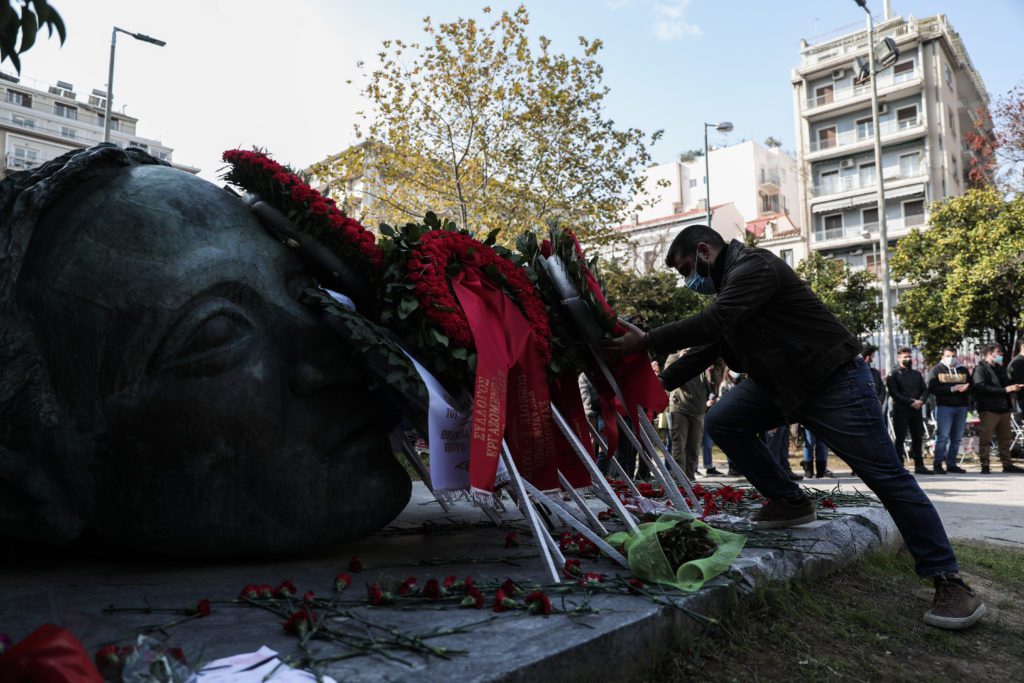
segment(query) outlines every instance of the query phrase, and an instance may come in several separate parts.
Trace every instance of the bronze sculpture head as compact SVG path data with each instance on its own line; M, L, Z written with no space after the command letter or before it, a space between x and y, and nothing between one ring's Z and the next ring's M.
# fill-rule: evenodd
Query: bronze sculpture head
M74 539L87 527L122 544L157 552L184 555L283 553L319 549L363 537L392 520L409 500L410 480L391 454L385 430L377 420L363 368L352 362L336 336L297 300L301 291L314 283L299 258L269 235L241 201L218 187L135 151L104 145L71 153L34 171L14 174L0 188L0 399L0 534L59 543Z

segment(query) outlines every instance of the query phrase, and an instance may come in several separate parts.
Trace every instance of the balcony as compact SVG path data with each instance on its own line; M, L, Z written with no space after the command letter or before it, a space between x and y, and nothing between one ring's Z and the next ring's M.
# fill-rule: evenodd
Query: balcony
M838 177L828 181L814 185L811 195L816 198L858 190L865 190L877 188L877 183L874 174L863 176L859 174ZM897 182L928 175L928 166L922 162L904 167L889 173L885 177L885 183Z
M840 228L825 229L819 226L813 232L813 244L818 245L828 242L830 248L839 248L858 244L878 242L878 222L858 223L845 225ZM914 227L921 226L926 223L926 215L918 214L887 219L887 237L891 238ZM863 232L868 232L869 236L865 237Z
M25 170L35 168L42 164L46 160L32 159L17 156L12 153L6 154L5 165L5 170Z
M781 187L780 172L776 169L761 169L760 173L759 186L777 189Z
M810 147L810 154L831 150L837 150L862 145L872 144L874 139L870 126L860 126L855 129L841 133L836 136L823 139L811 140ZM923 127L923 117L917 116L913 118L898 120L889 120L881 122L879 126L882 139Z
M861 85L853 85L837 88L830 92L817 96L809 98L806 103L806 110L809 111L829 105L870 97L871 87L869 82ZM877 86L880 91L914 81L922 76L922 71L919 67L914 70L896 74L890 69L884 74L877 76Z

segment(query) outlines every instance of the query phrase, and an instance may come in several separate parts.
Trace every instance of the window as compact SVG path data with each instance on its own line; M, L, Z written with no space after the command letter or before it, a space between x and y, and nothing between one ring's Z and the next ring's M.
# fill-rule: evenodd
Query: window
M54 104L54 114L68 119L77 120L77 108L58 102Z
M119 120L111 116L111 130L115 131L119 130ZM105 115L101 113L97 115L97 125L102 128L105 124Z
M67 138L74 139L76 136L76 130L73 128L65 126L61 126L61 135Z
M875 253L865 255L865 267L868 272L877 275L879 267L879 256Z
M905 202L902 204L904 223L905 227L910 227L924 224L924 199L919 199Z
M780 251L780 258L788 265L792 268L794 265L794 254L792 249L784 249Z
M858 175L860 187L865 187L873 185L876 183L876 175L874 162L860 164L858 171Z
M956 155L951 155L952 174L959 184L959 178L958 163Z
M144 151L148 151L148 145L134 141L129 141L129 148L133 148L140 149Z
M771 194L769 195L765 194L761 195L762 201L762 208L761 206L762 213L777 212L779 211L779 194Z
M911 59L904 62L896 64L893 69L894 79L898 82L912 77L914 70L914 63Z
M955 120L954 115L951 109L947 107L949 132L956 139L956 133Z
M14 159L12 164L8 159L9 165L18 168L32 168L39 163L39 150L23 147L15 147L14 152Z
M861 211L862 225L863 230L871 232L878 230L878 212L877 207L873 208L866 208Z
M35 120L16 115L13 115L12 118L13 123L20 126L28 128L35 128Z
M914 105L897 110L897 130L903 130L913 127L917 125L917 107Z
M820 178L820 190L819 194L829 194L837 192L839 189L839 175L838 170L829 171L821 173Z
M689 179L689 187L694 189L697 185L697 180L695 179Z
M815 89L815 105L819 106L831 103L834 101L834 86L830 84Z
M31 108L32 102L31 95L8 89L5 96L6 102L26 107Z
M873 135L873 123L872 118L868 117L869 118L860 119L855 122L856 128L857 139L860 140L874 136Z
M702 180L702 184L707 185L707 176L704 176Z
M944 67L944 77L947 84L952 90L953 86L953 78L951 70L948 63L943 65Z
M904 178L920 175L920 152L900 155L899 160L899 177Z
M837 213L829 215L823 217L824 233L824 239L832 239L842 237L843 233L843 213Z
M837 136L837 130L835 126L821 129L818 132L818 150L827 149L836 146Z

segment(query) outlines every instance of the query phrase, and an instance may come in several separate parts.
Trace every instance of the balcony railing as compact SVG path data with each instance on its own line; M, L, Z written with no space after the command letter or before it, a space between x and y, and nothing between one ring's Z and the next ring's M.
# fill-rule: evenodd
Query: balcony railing
M878 222L846 224L840 228L826 229L820 226L815 229L813 235L814 242L818 242L845 239L871 239L877 242L878 228ZM925 224L926 218L922 213L908 216L887 219L887 230L889 234ZM869 237L865 238L864 232L870 233Z
M870 126L866 127L859 127L853 130L843 132L834 137L814 140L810 144L811 152L815 152L851 146L873 140L873 133ZM912 129L923 124L923 118L918 116L913 118L897 120L889 120L881 122L879 128L883 138Z
M33 159L17 156L12 153L6 154L5 165L6 169L23 170L35 168L45 162L44 160L38 159Z
M806 105L808 110L831 104L868 96L870 92L870 83L835 88L833 91L809 98ZM890 87L919 78L922 72L916 67L914 70L897 74L890 71L880 76L876 76L878 89Z
M778 170L770 170L762 169L760 173L760 184L770 184L778 186L780 185L780 175Z
M813 187L812 196L818 197L841 193L854 190L873 188L878 184L875 174L861 177L860 173L836 178L833 180L817 184ZM927 175L927 166L923 163L919 163L907 168L901 168L896 173L892 173L885 176L885 182L897 181Z

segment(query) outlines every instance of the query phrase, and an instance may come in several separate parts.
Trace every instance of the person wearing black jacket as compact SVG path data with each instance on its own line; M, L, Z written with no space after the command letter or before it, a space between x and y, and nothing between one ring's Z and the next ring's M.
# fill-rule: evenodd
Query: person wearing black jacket
M1007 367L1007 373L1011 382L1017 384L1024 384L1024 337L1019 341L1018 348L1018 353L1011 361ZM1020 406L1023 411L1024 406Z
M902 461L906 461L905 440L909 428L912 444L912 455L915 465L915 474L933 474L932 470L925 466L922 455L922 445L924 434L924 424L921 410L927 398L928 390L925 381L920 372L912 368L912 350L908 347L901 347L897 353L899 366L891 371L886 379L887 388L891 398L893 426L897 453Z
M978 454L983 475L990 473L990 463L989 456L993 434L998 438L998 454L1002 464L1003 472L1024 473L1024 469L1011 464L1010 447L1012 439L1010 420L1011 396L1022 388L1022 384L1012 384L1003 366L1003 350L997 343L981 347L982 360L975 367L972 378L980 420L979 439L979 450Z
M936 405L935 413L937 429L934 456L934 470L936 474L949 473L966 473L966 469L958 467L957 458L965 427L969 403L970 377L968 370L957 362L955 348L948 346L943 348L941 361L929 371L927 379L929 393L935 397Z
M747 372L748 379L731 390L706 415L706 428L716 444L731 457L738 468L769 501L751 517L759 528L789 527L816 519L815 506L771 455L758 433L796 421L809 427L860 476L884 504L901 533L920 576L934 579L936 600L924 618L927 623L943 628L967 628L983 616L986 607L959 576L957 561L937 512L912 475L903 468L884 424L871 375L861 356L861 345L785 262L766 250L745 246L736 239L727 245L717 232L698 224L681 230L669 248L665 263L677 270L691 290L716 296L701 313L645 332L631 325L623 335L601 343L606 356L616 357L649 349L661 352L691 346L691 352L663 371L660 378L667 391L681 385L721 356L731 368Z

